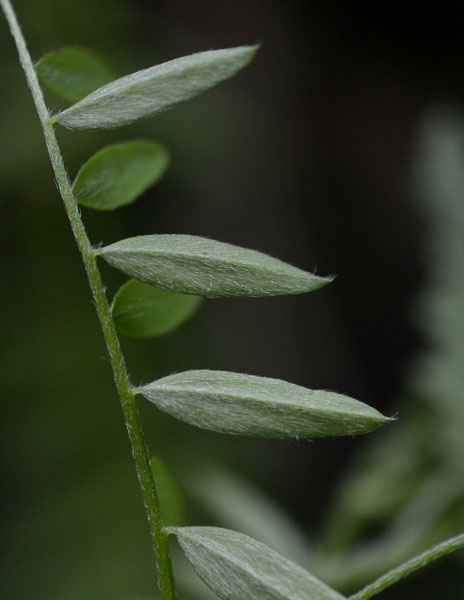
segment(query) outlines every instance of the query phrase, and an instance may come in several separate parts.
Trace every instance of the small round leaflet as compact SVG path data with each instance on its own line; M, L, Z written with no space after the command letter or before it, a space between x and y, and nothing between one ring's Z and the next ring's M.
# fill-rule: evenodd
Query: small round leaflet
M131 203L139 196L162 177L169 163L169 155L162 145L150 141L136 140L107 146L91 157L82 167L78 173L73 185L73 191L79 203L84 206L99 210L112 210Z
M81 47L65 47L58 50L47 53L36 64L35 68L41 82L57 95L71 102L76 102L82 99L95 90L111 82L115 77L98 55L92 51Z

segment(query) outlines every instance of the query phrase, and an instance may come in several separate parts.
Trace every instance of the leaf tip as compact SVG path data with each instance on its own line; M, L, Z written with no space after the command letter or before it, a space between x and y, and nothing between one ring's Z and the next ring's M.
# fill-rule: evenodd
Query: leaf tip
M389 417L370 407L374 412L369 429L366 433L372 432L397 420L395 417Z
M320 276L314 275L319 281L319 288L325 287L327 285L331 283L336 279L336 275L332 274L330 275L324 276Z
M243 47L248 50L249 56L249 61L251 62L255 57L257 53L260 49L261 48L261 44L260 43L256 43L256 44Z
M260 48L260 44L256 44L252 45L246 45L240 46L235 48L235 51L241 54L242 58L241 65L236 69L238 70L242 69L248 66L254 59L257 53Z

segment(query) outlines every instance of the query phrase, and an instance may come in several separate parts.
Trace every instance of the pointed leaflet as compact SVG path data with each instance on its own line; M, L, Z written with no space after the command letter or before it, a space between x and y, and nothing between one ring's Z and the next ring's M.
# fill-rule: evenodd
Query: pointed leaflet
M332 279L319 277L264 254L228 244L194 236L171 234L140 236L127 239L96 250L96 254L100 254L112 265L128 275L159 287L178 292L210 297L247 296L255 297L288 294L297 294L315 290L328 283Z
M201 297L175 293L157 288L135 280L130 280L120 288L113 301L112 312L113 319L119 332L131 337L140 338L147 338L166 334L180 325L196 312L203 300Z
M177 59L128 75L100 88L69 108L57 114L52 120L66 127L81 129L92 128L110 128L125 125L142 118L161 112L180 102L190 99L233 75L251 61L257 50L257 46L243 46L236 48L203 52Z
M374 409L352 398L331 392L309 390L300 386L279 380L227 372L205 370L184 372L165 377L141 387L136 390L162 410L179 419L201 428L224 433L283 438L307 438L362 434L374 430L390 421Z
M230 530L212 527L186 527L168 530L175 534L188 560L201 579L222 599L233 600L342 600L344 597L300 567L266 546L245 535Z
M114 76L95 53L85 48L75 47L66 47L59 50L48 53L39 60L35 67L41 83L45 85L56 94L71 102L79 101L90 93L114 80Z
M90 158L79 171L73 184L73 193L81 205L95 209L104 210L111 210L131 203L149 187L158 181L163 175L169 163L169 155L163 146L157 143L141 140L134 140L105 147Z

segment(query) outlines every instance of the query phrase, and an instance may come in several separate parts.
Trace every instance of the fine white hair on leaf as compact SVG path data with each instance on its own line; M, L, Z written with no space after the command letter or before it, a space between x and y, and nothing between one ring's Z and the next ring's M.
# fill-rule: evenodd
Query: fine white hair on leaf
M162 410L181 420L201 428L223 433L281 438L310 438L362 434L376 429L390 421L375 409L350 397L332 392L310 390L281 380L221 371L203 370L192 370L161 378L136 390Z
M175 534L188 560L198 575L222 600L344 600L343 596L319 580L310 573L265 545L241 533L216 527L184 527L182 528L169 528L169 532Z
M235 48L209 51L197 53L142 70L118 79L94 91L72 106L54 116L52 120L66 127L78 129L99 128L112 128L122 126L163 111L176 104L190 99L232 76L252 60L258 48L257 46L242 46Z
M330 277L320 277L262 253L202 237L178 234L159 234L141 236L125 239L105 247L98 251L111 265L132 277L170 291L212 297L245 296L256 297L306 293L318 289L331 281Z

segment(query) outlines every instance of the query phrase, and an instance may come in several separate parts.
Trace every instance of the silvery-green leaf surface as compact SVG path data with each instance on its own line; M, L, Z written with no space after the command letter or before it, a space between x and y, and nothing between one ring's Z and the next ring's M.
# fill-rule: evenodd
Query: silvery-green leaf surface
M210 527L185 527L171 530L176 536L187 558L198 575L220 598L230 600L343 600L344 597L302 568L263 544L243 534L225 529Z
M130 337L139 338L147 338L166 334L182 324L195 313L203 301L202 297L176 293L160 289L133 279L127 282L120 288L115 297L111 308L113 319L119 332Z
M126 76L116 80L93 92L72 106L54 116L53 120L66 127L79 129L96 128L111 128L129 124L139 119L150 116L165 110L178 103L189 99L197 95L230 77L249 63L257 52L257 46L244 46L235 48L202 52L170 61Z
M169 155L163 146L154 142L143 140L132 140L126 142L110 145L102 149L92 156L80 169L73 184L73 191L76 198L81 205L99 210L112 210L128 204L132 202L152 185L156 183L164 174L169 162Z
M77 102L95 90L111 82L115 78L100 58L93 52L85 48L75 47L65 47L46 54L36 64L35 68L41 83L45 85L52 91L63 98L71 102Z
M256 297L305 293L319 288L330 282L331 278L319 277L259 252L204 238L194 236L174 234L160 234L135 237L123 240L97 250L112 266L132 277L170 291L209 297L244 296Z
M194 370L168 376L136 389L159 408L175 417L198 427L224 433L283 438L308 438L362 434L374 430L390 421L376 410L352 398L328 391L314 391L280 380L220 371Z

